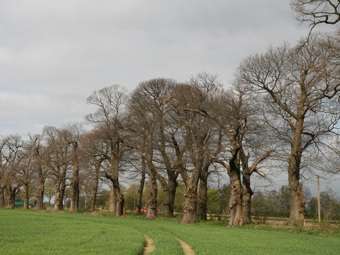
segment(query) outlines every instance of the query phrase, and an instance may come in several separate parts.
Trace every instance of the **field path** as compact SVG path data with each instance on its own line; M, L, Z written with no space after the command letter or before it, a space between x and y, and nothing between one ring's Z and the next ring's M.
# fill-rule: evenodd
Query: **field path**
M146 246L145 246L143 251L143 255L145 255L153 251L154 251L155 247L153 243L153 241L150 237L145 234L144 235L147 242Z
M184 254L187 255L194 255L194 252L190 246L182 240L176 237L175 237L180 243L184 251Z

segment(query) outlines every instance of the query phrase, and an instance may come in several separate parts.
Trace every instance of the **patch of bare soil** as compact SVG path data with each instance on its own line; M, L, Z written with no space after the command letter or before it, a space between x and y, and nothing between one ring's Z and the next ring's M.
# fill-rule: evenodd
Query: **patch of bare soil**
M184 254L187 255L194 255L194 252L190 246L182 240L176 237L175 237L180 243L184 251Z
M155 245L154 247L153 240L151 238L144 234L145 238L147 242L146 246L145 246L143 251L143 255L145 255L155 250Z

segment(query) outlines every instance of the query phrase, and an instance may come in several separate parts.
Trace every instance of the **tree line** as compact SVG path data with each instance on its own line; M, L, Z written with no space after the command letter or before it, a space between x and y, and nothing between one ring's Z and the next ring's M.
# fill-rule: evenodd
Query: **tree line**
M287 173L290 204L289 224L303 224L306 218L306 199L302 191L301 177L310 174L324 175L338 172L338 143L340 72L339 58L340 44L340 32L332 33L311 33L293 45L285 43L277 47L270 46L265 52L254 54L242 60L235 72L234 79L228 88L224 88L215 75L202 72L194 76L187 82L179 82L170 78L160 78L143 81L130 93L117 84L93 92L87 99L87 103L96 106L96 111L85 116L85 122L91 125L91 130L85 131L81 123L70 123L59 128L46 126L40 135L29 135L25 141L19 135L1 136L0 153L0 207L4 206L6 197L8 207L13 208L17 192L22 187L24 191L24 208L28 209L28 187L32 182L36 183L35 206L38 210L43 208L44 189L47 178L54 181L54 211L62 210L65 190L68 185L71 191L70 212L77 212L79 205L80 181L92 188L91 210L95 210L98 188L103 179L110 183L109 211L119 217L124 213L125 199L120 183L120 177L123 173L139 180L138 193L134 210L137 215L142 207L142 197L145 184L148 179L147 219L155 219L157 215L157 194L160 185L164 191L163 216L173 217L174 202L179 181L185 185L182 224L207 219L208 197L208 181L213 173L222 169L228 174L230 186L230 196L228 204L230 215L229 225L233 227L242 225L250 222L253 191L251 184L254 174L266 178L279 172ZM318 1L293 1L292 5L301 20L310 21L302 11L306 10L305 5L312 5ZM328 4L332 1L321 1Z

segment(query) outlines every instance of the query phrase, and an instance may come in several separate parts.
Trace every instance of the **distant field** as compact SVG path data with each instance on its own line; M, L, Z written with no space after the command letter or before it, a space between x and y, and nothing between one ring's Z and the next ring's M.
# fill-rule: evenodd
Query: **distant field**
M233 229L222 227L203 225L184 225L168 221L148 221L139 219L135 217L120 218L95 216L76 214L39 212L15 210L0 209L0 254L125 254L142 254L143 248L146 243L143 233L152 238L156 249L150 254L183 254L183 249L175 238L176 237L181 239L191 246L196 254L323 254L340 254L340 237L327 238L291 233L286 233L253 229L239 228Z

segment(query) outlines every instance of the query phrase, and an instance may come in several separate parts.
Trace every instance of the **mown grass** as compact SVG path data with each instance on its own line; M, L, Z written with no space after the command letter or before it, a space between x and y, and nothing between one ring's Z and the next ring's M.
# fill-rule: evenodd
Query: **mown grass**
M261 230L254 228L238 228L234 229L222 227L220 223L206 222L193 225L186 225L175 223L180 219L159 218L155 221L141 220L144 216L130 216L125 218L105 217L75 214L38 212L0 209L0 254L141 254L145 244L144 233L153 239L156 250L151 254L183 254L183 251L175 236L189 244L197 254L306 254L339 254L340 246L340 240L339 236L327 238L283 232ZM213 223L218 226L208 226Z

